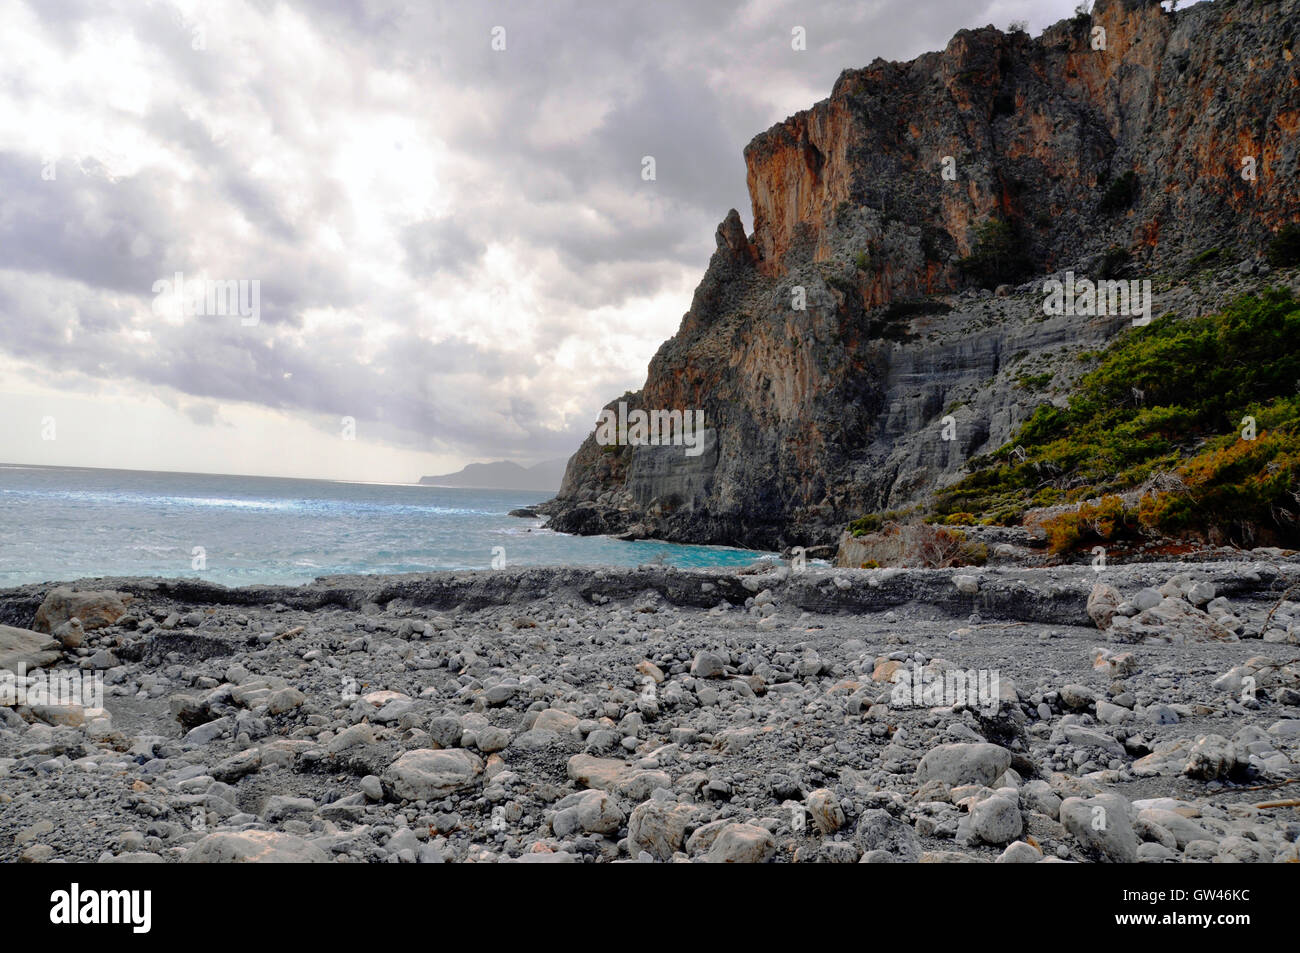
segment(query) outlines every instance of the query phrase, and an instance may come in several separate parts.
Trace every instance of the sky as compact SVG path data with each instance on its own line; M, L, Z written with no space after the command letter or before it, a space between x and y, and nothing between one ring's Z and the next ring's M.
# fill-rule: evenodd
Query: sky
M752 227L742 150L757 133L827 96L841 70L942 49L957 29L1026 20L1032 34L1073 13L1077 0L545 0L242 2L235 0L15 0L0 6L0 462L404 482L500 458L527 464L571 455L608 401L643 384L650 357L676 331L715 245L714 229L733 206ZM170 291L179 272L185 291L206 294L195 308ZM243 291L244 311L220 307L229 289ZM643 179L643 157L655 157L655 179ZM807 49L793 50L794 28L803 27Z

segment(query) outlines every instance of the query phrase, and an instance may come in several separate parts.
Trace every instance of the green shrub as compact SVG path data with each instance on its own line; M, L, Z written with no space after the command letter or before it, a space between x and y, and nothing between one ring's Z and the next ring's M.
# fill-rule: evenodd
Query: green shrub
M1110 246L1102 255L1096 267L1097 277L1104 280L1120 277L1129 263L1131 256L1128 250L1119 246Z
M948 255L944 248L950 248L952 244L951 236L945 231L937 226L927 223L921 226L920 247L926 261L944 261ZM938 217L938 208L933 210L933 216Z
M1041 403L1006 446L970 462L970 475L935 494L936 514L971 513L978 523L1001 523L1022 515L1027 507L1085 500L1140 486L1153 475L1168 473L1187 487L1184 493L1148 494L1120 526L1218 534L1247 542L1260 532L1288 539L1299 539L1300 447L1300 304L1288 291L1278 289L1238 299L1218 314L1180 321L1166 315L1145 328L1127 328L1076 386L1065 408ZM1101 536L1088 512L1060 517L1056 543L1063 546ZM1243 440L1239 429L1246 414L1256 417L1257 439Z
M1127 209L1132 206L1137 190L1137 176L1132 170L1128 170L1116 179L1112 181L1105 191L1099 204L1099 210L1103 213L1112 213Z
M965 273L985 287L992 287L998 284L1019 282L1032 269L1032 263L1022 239L1010 223L994 219L981 224L975 231L971 254L960 260L959 265Z
M1018 385L1023 389L1032 390L1040 390L1047 386L1055 376L1053 372L1048 371L1035 375L1021 375L1017 380Z
M851 522L848 527L849 532L856 537L879 530L883 523L883 519L880 514L867 514Z
M1267 260L1275 267L1287 267L1300 264L1300 224L1293 223L1286 226L1277 233L1269 243L1267 249Z

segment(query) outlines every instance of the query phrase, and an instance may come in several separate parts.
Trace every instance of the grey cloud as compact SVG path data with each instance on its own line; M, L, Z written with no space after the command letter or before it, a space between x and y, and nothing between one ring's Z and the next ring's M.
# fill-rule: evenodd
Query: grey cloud
M238 147L216 143L210 130L199 121L171 106L154 110L144 123L163 135L172 143L185 149L203 171L212 186L213 196L227 199L225 214L242 216L263 234L285 242L294 242L302 238L301 227L286 219L271 188L250 175L241 160ZM325 213L329 208L316 208L317 213Z
M142 388L188 395L181 408L197 425L219 420L218 402L244 401L327 422L349 413L393 445L445 449L475 458L568 453L590 427L587 419L561 430L549 424L551 403L580 396L596 408L619 387L638 385L645 366L598 369L576 381L553 370L553 356L578 338L595 348L590 312L654 295L702 273L714 246L714 228L731 206L749 219L742 150L751 137L784 117L772 103L806 105L828 94L840 70L941 48L958 28L1030 15L1038 25L1071 13L1075 0L1015 0L852 3L788 0L753 20L746 2L581 0L408 3L395 0L337 0L290 7L326 38L329 61L297 63L289 52L244 47L232 12L210 2L206 54L190 50L191 26L172 5L28 0L47 36L69 54L100 23L129 29L158 65L145 115L114 112L90 95L84 107L134 135L153 136L191 164L188 179L160 164L113 180L94 161L61 160L57 182L42 182L36 144L0 155L0 348L61 378L78 375L137 381ZM451 210L389 226L409 284L377 285L366 261L349 243L359 215L330 168L332 143L299 93L300 75L315 70L340 78L341 101L320 105L352 112L359 124L375 119L368 84L385 71L398 71L431 95L383 107L436 132L469 180L448 185ZM534 284L533 350L523 354L512 341L486 346L454 334L426 339L411 294L437 276L481 290L486 250L499 241L518 253ZM152 283L177 271L262 281L262 324L250 330L232 319L196 318L174 327L149 316ZM240 141L220 141L199 115L233 109L238 128L268 129L295 154L313 157L298 171L306 198L295 206L248 162ZM316 307L361 314L396 331L368 363L357 358L362 326L344 321L304 338L305 312ZM12 96L38 102L44 91L0 68ZM807 27L809 50L797 55L788 47L792 25ZM341 252L311 241L327 225L344 239ZM228 56L253 55L251 76L228 71ZM490 51L490 29L507 27L507 53ZM657 158L657 181L641 181L641 156ZM690 302L686 290L663 324L671 329ZM278 0L253 0L259 15L278 10ZM129 327L151 332L145 343L124 333ZM551 123L536 135L540 109Z
M407 257L407 268L413 275L425 275L440 271L461 275L479 261L486 250L486 244L475 237L466 225L454 217L428 220L407 227L402 233L402 244Z
M155 196L159 181L133 177L115 182L98 173L93 162L83 169L66 157L56 163L54 181L43 181L39 156L0 152L0 267L56 275L114 291L139 294L149 289L160 272L160 262L184 244L184 236L174 222L160 212Z
M220 415L220 407L217 403L187 403L182 406L182 412L197 425L204 426L212 426L223 421Z

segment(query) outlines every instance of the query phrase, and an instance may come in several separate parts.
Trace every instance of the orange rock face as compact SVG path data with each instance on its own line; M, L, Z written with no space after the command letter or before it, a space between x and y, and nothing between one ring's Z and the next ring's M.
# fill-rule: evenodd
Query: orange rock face
M1048 266L1070 251L1070 242L1056 233L1084 226L1095 211L1098 182L1134 169L1139 177L1138 199L1126 239L1140 242L1172 208L1177 215L1242 213L1252 235L1274 230L1296 215L1297 79L1282 4L1219 5L1174 17L1144 0L1099 0L1091 18L1061 22L1036 40L987 28L957 33L945 50L902 65L882 62L842 73L830 97L757 136L745 151L756 246L764 273L776 277L789 270L791 254L817 262L833 257L836 210L844 203L878 208L887 218L917 212L943 228L958 254L968 254L972 227L992 215L1021 221ZM894 272L891 282L927 289L930 275ZM1258 177L1250 183L1240 177L1242 159L1254 157ZM939 177L945 155L955 160L956 179Z

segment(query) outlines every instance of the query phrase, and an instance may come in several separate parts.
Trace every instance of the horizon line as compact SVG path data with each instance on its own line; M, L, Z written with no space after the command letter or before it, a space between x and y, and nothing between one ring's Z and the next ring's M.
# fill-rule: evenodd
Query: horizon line
M438 485L421 483L423 477L411 482L375 481L350 480L315 476L291 476L225 472L194 471L169 469L145 469L80 465L44 464L0 461L0 469L59 469L148 474L170 474L175 475L231 477L276 480L299 480L356 485L413 486L435 489L454 489L499 490L509 492L557 492L540 488L514 490L510 488Z

